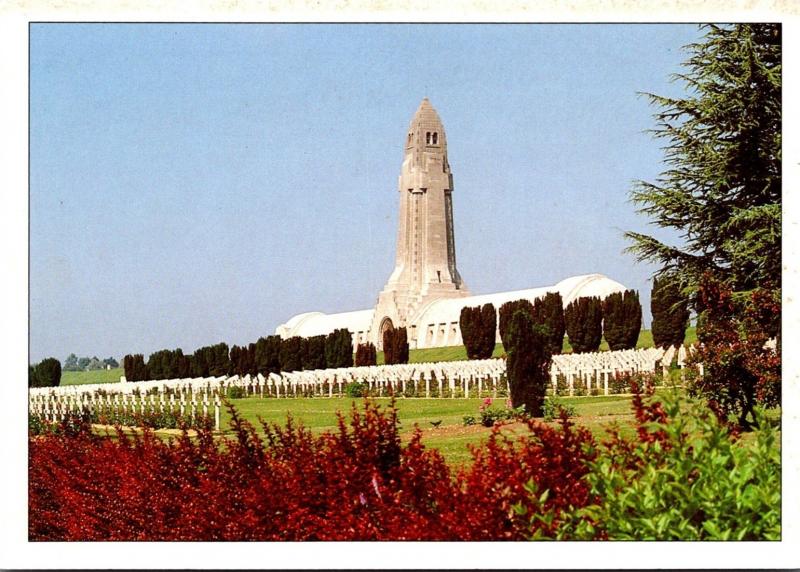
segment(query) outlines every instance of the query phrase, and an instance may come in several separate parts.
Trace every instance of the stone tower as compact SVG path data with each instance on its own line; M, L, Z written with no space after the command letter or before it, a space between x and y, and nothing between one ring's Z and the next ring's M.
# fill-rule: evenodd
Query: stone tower
M426 97L414 115L405 138L404 158L399 179L399 220L395 267L378 300L371 329L373 342L381 346L383 331L389 327L409 326L408 336L410 344L414 348L417 334L413 325L415 316L424 305L435 299L470 296L456 267L452 200L453 180L448 161L446 139L442 121Z

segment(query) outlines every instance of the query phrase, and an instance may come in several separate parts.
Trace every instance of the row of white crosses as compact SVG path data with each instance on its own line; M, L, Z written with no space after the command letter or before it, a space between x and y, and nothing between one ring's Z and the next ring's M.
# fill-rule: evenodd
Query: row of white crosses
M208 418L213 407L214 428L220 430L220 412L222 404L218 388L210 384L207 380L174 380L154 386L149 382L157 391L144 391L140 388L123 387L133 384L103 384L94 392L75 390L87 386L70 386L54 388L47 392L31 389L29 396L29 413L42 419L52 422L63 420L69 414L80 414L84 412L112 418L125 415L163 414L169 412L186 420L190 425L198 421L201 413L203 418Z
M432 397L481 396L488 392L495 396L505 383L505 361L501 359L371 366L275 373L267 375L158 380L124 383L65 386L53 388L31 388L30 393L33 402L45 396L67 398L67 405L58 405L59 410L73 406L78 396L93 395L102 389L101 394L144 395L150 392L184 395L192 402L203 402L203 395L216 400L231 387L241 387L245 393L262 397L342 397L348 384L358 382L367 386L373 395L406 394L408 389L418 396ZM559 376L565 378L572 396L576 381L588 390L603 386L603 392L609 394L609 378L619 373L653 372L657 360L670 364L675 350L650 349L559 355L554 356L551 368L551 382L555 391ZM682 347L678 352L678 364L683 366L686 350Z
M555 394L557 390L558 380L562 376L566 381L569 395L574 395L577 384L586 390L586 393L599 392L602 384L602 394L609 395L610 391L609 384L612 378L619 374L651 373L655 371L656 364L664 355L664 350L659 348L637 349L573 354L561 354L553 356L550 372L551 382Z

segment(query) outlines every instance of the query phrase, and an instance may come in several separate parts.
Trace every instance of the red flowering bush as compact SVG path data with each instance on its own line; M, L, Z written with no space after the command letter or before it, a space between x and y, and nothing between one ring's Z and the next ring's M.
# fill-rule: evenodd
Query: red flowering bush
M739 427L749 429L755 421L754 412L756 405L771 407L780 404L781 382L781 357L779 343L772 348L767 342L779 333L781 309L778 290L767 288L755 289L746 300L735 301L730 290L706 275L701 282L698 297L698 306L702 313L698 325L698 350L690 360L690 364L702 367L703 374L694 376L690 385L690 393L706 398L712 409L725 421L729 415L736 416Z
M235 438L215 441L209 428L200 429L195 440L185 434L176 440L162 441L147 430L141 435L127 436L119 431L115 439L94 435L87 429L31 437L29 444L29 535L31 540L429 540L518 539L526 537L531 524L515 515L512 506L521 503L532 508L526 486L530 481L553 493L540 509L556 513L571 505L579 506L586 498L586 487L581 482L584 445L592 439L586 430L576 430L565 419L559 429L529 421L530 434L513 441L494 431L485 449L474 449L474 464L454 476L438 451L424 448L419 429L405 446L400 443L396 408L382 409L367 399L363 412L354 407L347 420L341 415L337 431L316 435L289 419L286 426L264 425L264 439L230 407Z

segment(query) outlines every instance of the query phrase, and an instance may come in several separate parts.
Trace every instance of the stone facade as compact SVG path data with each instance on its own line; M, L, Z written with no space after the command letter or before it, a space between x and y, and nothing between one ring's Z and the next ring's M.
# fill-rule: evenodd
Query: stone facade
M335 314L312 312L297 315L277 328L276 333L284 337L326 334L338 328L348 328L353 334L354 345L371 341L381 350L383 331L389 327L407 327L410 347L417 348L462 344L458 323L462 307L493 303L496 309L505 302L525 298L532 300L549 292L560 292L565 305L580 296L598 296L602 298L611 293L625 290L624 286L600 274L593 274L568 278L554 286L471 297L457 269L453 217L453 176L449 166L445 130L437 113L425 97L415 113L405 137L404 156L398 185L399 213L395 266L379 297L375 309Z

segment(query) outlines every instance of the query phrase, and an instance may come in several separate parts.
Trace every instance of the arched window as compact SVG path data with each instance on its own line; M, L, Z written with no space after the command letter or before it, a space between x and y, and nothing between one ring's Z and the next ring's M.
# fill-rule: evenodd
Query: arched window
M432 140L434 145L438 144L438 133L436 132L433 133L433 138Z
M426 132L426 144L430 145L431 143L431 134L430 132Z

